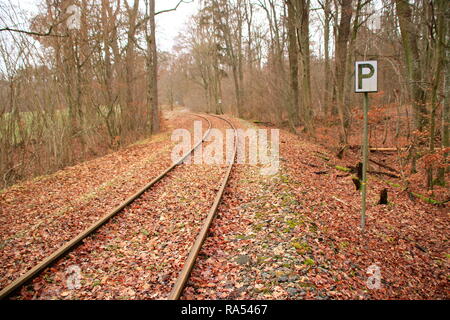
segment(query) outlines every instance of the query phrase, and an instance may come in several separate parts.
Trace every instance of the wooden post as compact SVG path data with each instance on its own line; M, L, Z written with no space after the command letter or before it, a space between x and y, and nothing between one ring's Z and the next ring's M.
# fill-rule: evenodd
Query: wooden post
M368 152L368 113L369 101L368 92L378 92L377 77L377 61L355 61L355 92L364 93L363 111L364 117L363 129L362 146L363 155L362 156L362 179L361 184L362 198L361 221L361 231L364 231L366 220L366 204L367 182Z
M367 176L368 154L368 101L369 100L367 92L364 92L364 96L363 111L364 115L363 142L362 140L363 148L362 163L363 163L361 188L362 192L362 200L361 223L361 230L364 230L365 226L366 216L366 195L367 185L366 187L367 180Z

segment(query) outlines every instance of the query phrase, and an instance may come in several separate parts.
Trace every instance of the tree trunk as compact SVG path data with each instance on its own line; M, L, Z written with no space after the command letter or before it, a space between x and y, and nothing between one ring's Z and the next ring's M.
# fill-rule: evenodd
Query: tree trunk
M348 43L350 30L350 25L352 14L352 0L342 0L341 16L338 29L338 34L336 44L336 69L335 73L336 77L335 79L336 83L336 96L338 111L341 122L341 135L340 137L341 143L347 144L347 130L349 123L349 118L348 109L344 104L344 84L346 67Z
M147 102L149 106L150 122L151 123L150 128L150 133L158 133L160 130L160 121L158 103L157 74L157 58L156 35L155 12L155 0L149 0L148 17L149 25L150 29L148 34L147 32L147 76L148 80L147 89Z
M299 99L298 72L298 55L297 30L295 26L296 14L296 10L294 6L294 0L287 0L288 14L288 23L287 27L288 31L288 51L290 71L291 103L288 104L288 118L290 127L293 132L295 132L295 125L298 121Z
M324 8L324 53L325 59L324 76L325 80L324 95L324 115L326 116L328 115L330 100L331 74L330 60L329 53L330 31L331 9L331 0L325 0L323 10Z
M449 133L450 115L450 58L450 54L448 49L450 44L450 18L449 20L450 13L450 8L448 5L446 8L446 26L445 47L447 48L445 51L445 75L444 94L445 96L443 104L442 117L442 124L441 128L442 134L442 148L450 148L449 138L450 132ZM442 168L439 173L440 180L445 182L445 172L450 172L450 166L447 166L447 168ZM444 155L447 158L449 154L447 151Z
M415 124L416 128L421 131L425 128L427 122L426 118L427 114L425 103L425 93L420 84L422 79L422 74L420 66L420 60L417 39L418 38L416 28L412 21L412 14L410 5L407 0L396 0L396 7L401 33L403 49L404 49L405 63L407 68L408 78L410 85L411 96L413 100L413 104Z
M297 34L299 45L299 50L302 63L302 104L306 128L308 132L313 132L312 119L311 96L310 53L309 30L309 14L310 0L299 0L297 10L299 17L299 25L300 27Z
M435 0L437 21L434 56L434 63L432 83L431 100L430 134L430 145L429 143L430 153L434 153L435 143L435 122L436 112L439 104L438 101L438 90L440 83L442 70L445 62L444 43L446 41L447 33L447 23L445 14L447 6L447 0ZM433 179L433 169L431 165L428 169L428 188L433 189L434 182ZM443 185L445 184L445 174L438 175L436 183ZM443 115L446 113L443 109ZM443 138L441 142L445 142ZM449 94L446 91L446 96Z
M135 127L135 117L136 115L134 103L134 85L135 51L135 45L136 21L138 13L139 4L139 0L135 0L132 8L129 7L127 2L125 0L128 16L128 22L127 41L125 57L125 81L126 85L125 92L125 101L126 107L122 106L122 116L123 126L132 132Z

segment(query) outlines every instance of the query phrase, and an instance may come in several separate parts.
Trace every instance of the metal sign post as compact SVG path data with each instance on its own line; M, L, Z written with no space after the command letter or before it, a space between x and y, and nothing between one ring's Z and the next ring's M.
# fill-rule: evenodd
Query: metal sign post
M361 184L362 198L361 223L361 230L364 230L366 218L366 203L367 181L368 150L368 107L369 103L368 92L377 92L377 61L360 61L355 63L355 92L360 92L364 93L363 112L364 116L363 125L362 152L363 150L362 161L363 165L362 172L362 180Z

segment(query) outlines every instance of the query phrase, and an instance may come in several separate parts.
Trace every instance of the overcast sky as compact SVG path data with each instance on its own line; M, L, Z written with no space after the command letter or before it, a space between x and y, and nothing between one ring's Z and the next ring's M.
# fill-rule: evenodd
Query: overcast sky
M156 19L157 27L157 37L158 49L162 51L171 51L172 47L175 43L175 39L179 33L184 31L189 17L197 12L200 6L200 0L185 0L191 3L181 3L177 10L157 15ZM317 13L321 13L321 11L314 11L311 15L311 24L310 28L311 36L311 52L317 54L321 55L323 51L322 27L320 23L317 19ZM0 0L0 4L8 3L10 1L28 12L31 18L37 11L37 5L43 0ZM174 8L180 0L156 0L156 12ZM375 0L373 2L379 11L381 7L381 1ZM143 0L141 0L140 8L143 10L145 5ZM312 1L312 7L318 7L316 1ZM132 4L132 0L128 1ZM263 20L265 18L263 14ZM331 43L331 49L333 48Z
M184 28L185 24L189 17L197 11L199 7L199 0L191 0L191 3L181 3L177 10L157 15L156 19L157 27L157 41L159 50L170 51L174 43L176 37ZM37 11L37 5L42 1L38 0L12 0L11 2L16 4L21 8L32 13ZM180 0L156 0L156 12L163 10L174 8ZM143 0L139 7L144 8L144 2ZM6 2L5 0L0 0L0 4Z
M189 17L199 10L199 0L193 0L193 3L183 3L178 7L177 11L174 11L157 15L156 20L158 29L157 30L157 39L159 50L169 51L172 47L175 39L179 32L182 32ZM179 0L156 0L156 11L158 11L175 7Z

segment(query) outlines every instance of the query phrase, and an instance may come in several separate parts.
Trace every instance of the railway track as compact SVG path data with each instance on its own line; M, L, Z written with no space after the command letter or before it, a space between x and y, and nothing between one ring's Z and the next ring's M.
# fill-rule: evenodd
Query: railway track
M181 157L178 162L174 163L146 185L115 208L64 245L41 261L23 275L16 279L0 291L0 299L5 299L11 295L24 285L36 277L48 267L69 253L79 245L81 244L84 239L98 231L108 221L126 208L174 169L178 166L204 142L209 136L212 126L211 121L206 117L201 115L195 114L196 116L201 118L208 123L208 128L199 142L194 145L192 149ZM228 164L225 175L221 181L220 186L215 196L213 204L209 210L208 215L204 221L201 229L190 251L186 261L168 298L172 300L179 298L188 279L191 271L195 263L196 258L207 235L209 227L213 220L230 175L236 154L237 142L236 129L230 121L219 116L209 115L225 122L234 130L234 147L232 153L232 160Z
M191 250L183 268L179 275L179 276L172 291L169 296L169 300L177 300L180 296L189 277L191 271L194 266L197 257L203 243L206 238L208 230L214 218L225 188L227 184L232 168L234 160L236 155L237 145L237 136L236 129L232 123L226 119L220 117L216 117L228 123L234 131L234 146L232 155L231 159L233 159L229 164L226 173L221 182L220 188L216 195L213 205L210 210L201 230Z

